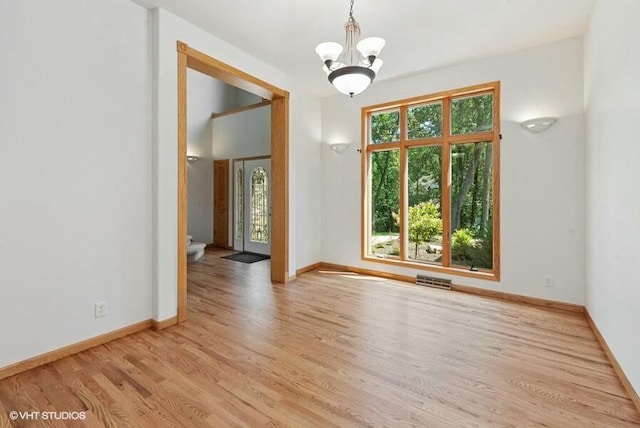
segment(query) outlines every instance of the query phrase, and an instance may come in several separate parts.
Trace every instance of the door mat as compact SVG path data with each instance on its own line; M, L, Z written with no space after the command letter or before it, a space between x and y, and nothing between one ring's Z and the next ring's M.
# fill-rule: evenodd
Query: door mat
M244 263L252 263L268 259L270 259L270 255L265 255L247 252L242 252L233 254L229 255L220 257L228 260L236 261Z

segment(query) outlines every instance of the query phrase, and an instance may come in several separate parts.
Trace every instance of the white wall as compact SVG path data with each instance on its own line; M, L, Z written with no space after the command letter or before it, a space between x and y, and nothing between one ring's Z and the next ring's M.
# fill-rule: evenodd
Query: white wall
M150 221L152 211L151 190L151 116L150 65L147 10L128 1L33 0L0 2L0 50L4 54L0 74L0 238L0 367L151 318L152 231ZM94 319L94 302L108 300L108 317Z
M501 282L496 282L440 275L435 276L453 278L455 283L479 287L511 293L580 304L584 304L584 147L582 38L575 38L502 56L480 60L401 79L374 84L365 92L352 99L338 94L322 101L322 142L327 143L334 141L352 142L352 146L342 154L333 153L327 144L323 144L323 199L324 213L322 254L325 261L399 273L414 276L417 270L360 261L360 155L355 151L360 145L360 108L365 106L497 80L501 81L501 234ZM518 126L520 121L539 116L557 116L559 121L545 133L531 134ZM543 275L553 275L554 288L544 288Z
M261 102L262 98L259 96L243 90L238 88L234 88L236 92L235 102L238 107L252 105Z
M212 138L210 142L214 159L232 159L256 156L265 156L270 154L271 144L271 106L266 106L216 118L212 120Z
M322 196L327 184L323 179L322 160L324 144L320 144L321 138L321 104L311 97L307 97L297 93L292 93L292 107L289 127L291 134L297 136L297 144L290 146L290 157L292 161L289 184L291 188L290 208L297 214L296 222L290 227L290 238L296 242L295 265L298 269L322 261L322 240L324 239L323 218L327 211L334 209L329 205L325 205ZM320 78L324 77L321 73Z
M317 160L320 156L320 142L312 139L320 135L319 99L306 95L304 89L296 87L290 77L170 13L162 9L155 9L153 13L154 91L153 139L154 143L154 195L153 220L155 249L154 254L154 314L154 319L166 319L176 314L177 300L177 202L177 62L176 41L180 40L213 57L290 92L290 166L289 261L290 275L299 267L296 254L306 254L301 263L312 263L321 259L316 243L320 241L320 214L308 212L312 208L297 204L298 199L304 200L306 196L297 194L308 192L314 195L320 194L321 181L306 180L312 187L298 190L295 181L317 171ZM311 240L296 240L297 218L310 218L317 222L311 230ZM296 119L305 121L297 124ZM302 146L306 150L298 150Z
M586 228L586 307L636 391L640 393L640 275L637 270L640 263L640 202L638 198L640 147L640 129L638 125L640 110L638 103L640 67L640 29L636 23L640 14L640 3L634 0L605 1L596 0L585 45L585 100L587 133L586 170L587 207Z

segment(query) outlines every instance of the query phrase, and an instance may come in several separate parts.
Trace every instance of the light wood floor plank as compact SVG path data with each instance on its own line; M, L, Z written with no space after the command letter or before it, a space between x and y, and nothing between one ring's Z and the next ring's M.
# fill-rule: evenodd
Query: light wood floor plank
M377 278L312 271L285 285L270 283L269 261L247 265L219 258L227 251L209 250L200 262L189 265L189 322L160 331L147 330L0 381L0 427L10 426L269 427L627 427L640 426L640 416L614 373L583 315L428 288ZM10 421L7 414L11 411L86 411L87 419L81 423Z

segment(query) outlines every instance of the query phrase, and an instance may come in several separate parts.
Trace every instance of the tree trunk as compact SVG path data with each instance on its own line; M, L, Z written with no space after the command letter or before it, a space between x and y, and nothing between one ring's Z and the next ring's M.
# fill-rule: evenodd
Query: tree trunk
M478 182L479 175L477 172L474 177L473 184L472 193L471 208L469 217L467 221L471 222L471 224L475 224L477 216L478 206L477 208L478 198L478 193L480 189Z
M481 148L480 144L475 144L471 161L463 181L463 183L458 194L452 203L452 209L451 230L452 232L459 228L460 224L460 216L464 200L474 180L477 169Z
M493 146L490 142L486 147L484 167L483 187L482 204L481 229L484 230L488 227L487 226L489 216L490 198L490 191L492 180L492 154Z

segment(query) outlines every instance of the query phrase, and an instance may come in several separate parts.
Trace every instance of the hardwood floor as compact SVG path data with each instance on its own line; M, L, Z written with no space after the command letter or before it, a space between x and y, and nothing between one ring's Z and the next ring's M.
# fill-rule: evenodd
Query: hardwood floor
M396 427L619 427L640 426L640 417L616 376L582 315L488 299L467 294L431 289L379 278L319 271L307 273L287 285L269 283L269 261L247 265L219 258L228 252L208 251L202 261L189 266L189 322L160 331L148 330L0 381L0 426L129 426L152 427L172 426L321 427L379 426ZM7 416L10 411L86 411L86 420L74 422L63 421L11 422Z

